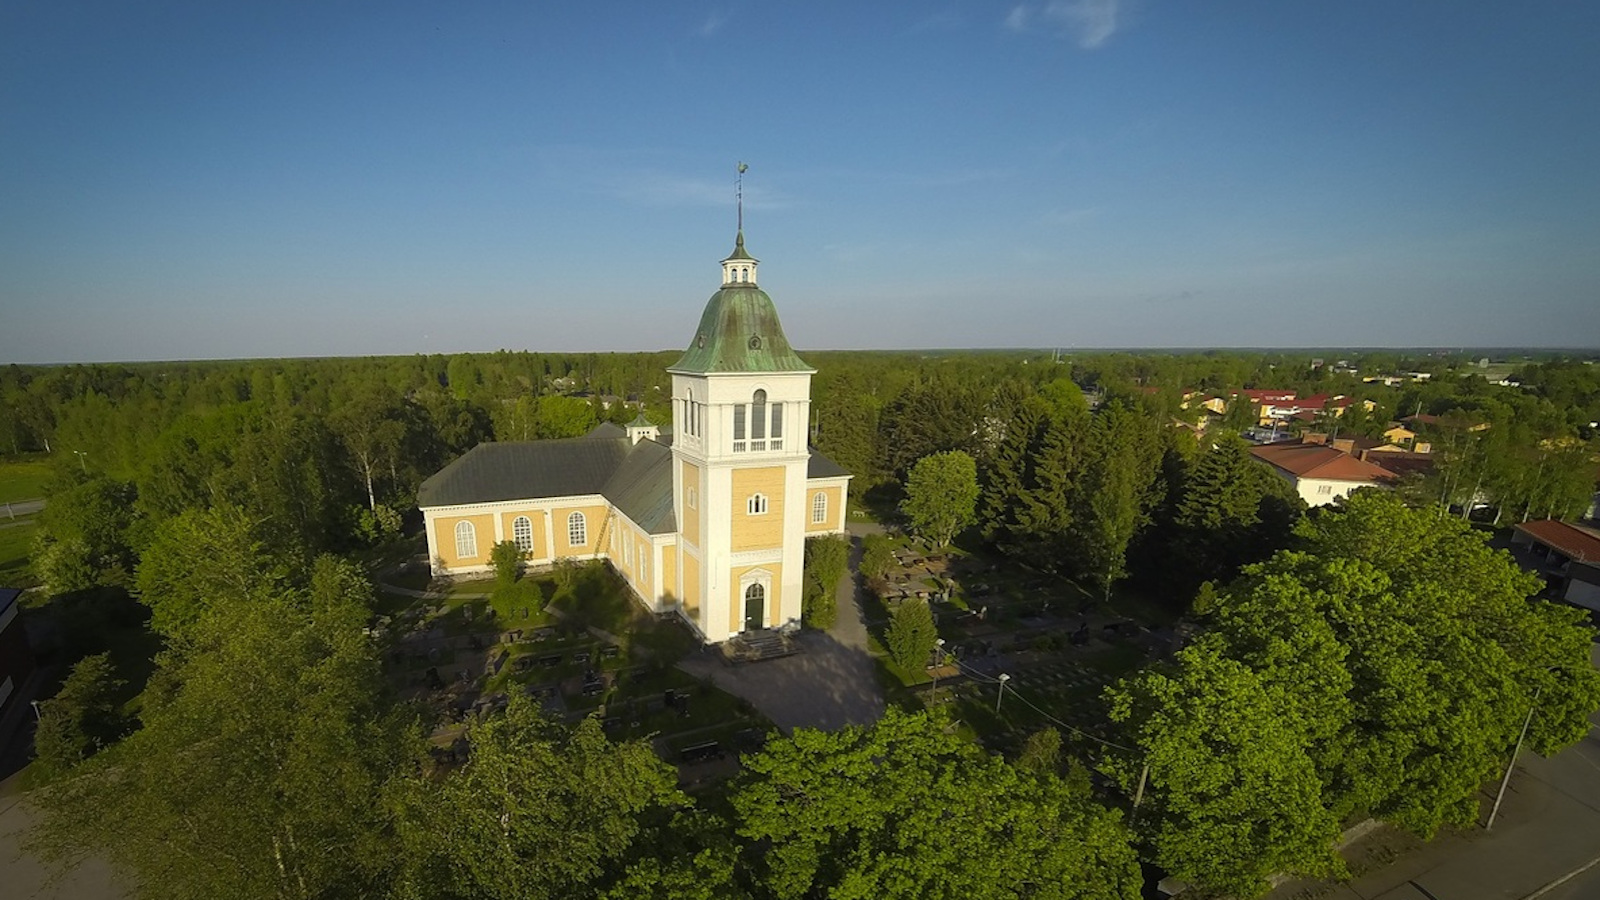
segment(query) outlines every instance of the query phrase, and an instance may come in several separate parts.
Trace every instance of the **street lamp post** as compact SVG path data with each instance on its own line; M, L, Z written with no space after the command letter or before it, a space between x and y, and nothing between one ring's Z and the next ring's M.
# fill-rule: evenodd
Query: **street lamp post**
M1512 756L1505 772L1485 827L1486 830L1491 830L1495 820L1517 759L1533 717L1542 687L1536 689Z
M1006 683L1009 682L1010 675L1003 673L998 676L998 682L999 686L998 690L995 711L995 715L999 715L1003 698Z
M943 662L943 648L946 640L938 637L935 642L935 665L933 671L933 677L931 701L932 705L936 705L938 701L937 696L937 691L939 672Z
M78 457L80 462L80 466L84 474L87 474L86 461L87 452L80 450L75 450L73 451Z

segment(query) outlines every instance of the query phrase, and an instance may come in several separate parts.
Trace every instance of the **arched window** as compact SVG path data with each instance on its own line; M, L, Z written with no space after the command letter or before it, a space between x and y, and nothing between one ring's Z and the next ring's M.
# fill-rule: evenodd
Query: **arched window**
M568 528L569 546L576 547L586 546L587 541L586 518L582 512L575 511L568 516Z
M827 522L827 496L825 492L818 491L813 497L812 510L812 522L818 524Z
M760 451L766 449L763 442L766 436L767 414L767 393L763 390L756 390L753 396L750 423L750 435L752 442L751 450Z
M476 546L475 529L472 523L467 521L462 521L457 523L454 530L456 546L456 556L461 560L474 558L478 555Z
M747 501L747 514L752 515L759 515L767 513L768 509L768 500L766 496L758 493L750 496Z
M530 518L522 515L514 519L512 526L513 539L520 551L525 554L533 551L533 531Z
M685 402L685 429L689 435L697 435L698 432L696 419L697 415L697 409L694 398L692 388L687 389L687 398Z

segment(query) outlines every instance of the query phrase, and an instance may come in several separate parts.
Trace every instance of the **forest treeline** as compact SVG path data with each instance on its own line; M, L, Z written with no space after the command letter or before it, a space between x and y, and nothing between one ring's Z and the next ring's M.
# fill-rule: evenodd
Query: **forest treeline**
M1377 434L1395 416L1420 412L1444 418L1436 436L1438 466L1429 484L1415 488L1458 507L1491 503L1502 518L1574 514L1592 482L1593 422L1600 418L1600 380L1595 365L1559 360L1528 364L1514 373L1524 388L1493 386L1458 359L1385 353L1351 356L1362 372L1425 371L1439 376L1395 388L1340 374L1299 354L1080 354L1064 358L1018 352L813 352L813 444L851 472L857 500L884 486L892 494L915 461L933 453L960 449L976 458L984 485L985 533L996 542L1048 561L1075 545L1081 575L1115 578L1132 494L1136 532L1174 497L1178 456L1194 461L1196 446L1169 426L1195 417L1184 396L1264 387L1349 396L1376 404L1370 413L1359 403L1330 425L1345 434ZM56 464L58 494L98 480L83 503L124 506L136 522L155 523L191 508L231 504L272 523L275 539L305 555L381 542L397 533L423 479L481 441L576 437L603 420L626 422L641 408L659 425L670 422L668 366L676 353L550 354L500 352L443 356L88 365L0 368L0 453L48 452ZM38 568L58 571L58 586L81 586L88 570L64 562L90 557L113 578L133 545L82 545L81 528L51 528L50 541L81 540L78 547L41 555ZM1096 481L1115 488L1101 500L1067 498L1069 490L1100 497ZM1109 415L1084 416L1084 394ZM1228 422L1237 430L1250 418L1236 411Z

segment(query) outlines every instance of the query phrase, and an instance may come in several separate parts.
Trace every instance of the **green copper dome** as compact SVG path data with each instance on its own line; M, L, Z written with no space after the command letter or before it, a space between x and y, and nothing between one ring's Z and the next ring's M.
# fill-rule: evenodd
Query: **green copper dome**
M765 292L751 284L735 284L723 288L713 294L704 310L697 333L685 353L668 371L699 374L706 373L809 372L815 371L796 355L785 337L773 302Z
M748 255L740 230L733 254L724 261L724 286L711 297L703 312L699 327L686 352L668 371L686 374L728 373L806 372L815 371L796 355L785 337L773 301L754 282L754 258ZM747 267L730 265L747 260L753 265Z

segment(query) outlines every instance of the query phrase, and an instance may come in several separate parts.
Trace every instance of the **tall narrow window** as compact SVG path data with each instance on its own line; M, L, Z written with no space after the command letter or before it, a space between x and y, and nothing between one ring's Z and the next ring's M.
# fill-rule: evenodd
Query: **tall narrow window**
M533 548L533 533L531 521L527 516L520 516L513 520L513 539L521 552L525 554L531 552Z
M775 402L770 404L771 412L771 426L769 434L769 450L782 450L783 426L783 402Z
M746 407L742 404L734 405L734 431L733 452L743 452L746 448Z
M812 507L812 522L818 524L827 522L827 493L818 491L814 496Z
M568 521L569 539L569 546L578 547L587 545L586 519L583 513L575 511L569 515Z
M687 390L687 398L685 402L685 427L689 435L698 435L697 422L696 423L697 411L697 406L694 400L692 387Z
M766 496L758 493L750 496L747 501L747 513L750 515L759 515L767 513L768 509L768 500Z
M456 546L456 556L462 560L475 558L478 554L476 546L475 529L472 523L465 521L457 523L454 530Z
M758 441L764 439L766 435L767 396L765 391L757 390L754 394L752 403L751 426L751 438Z

